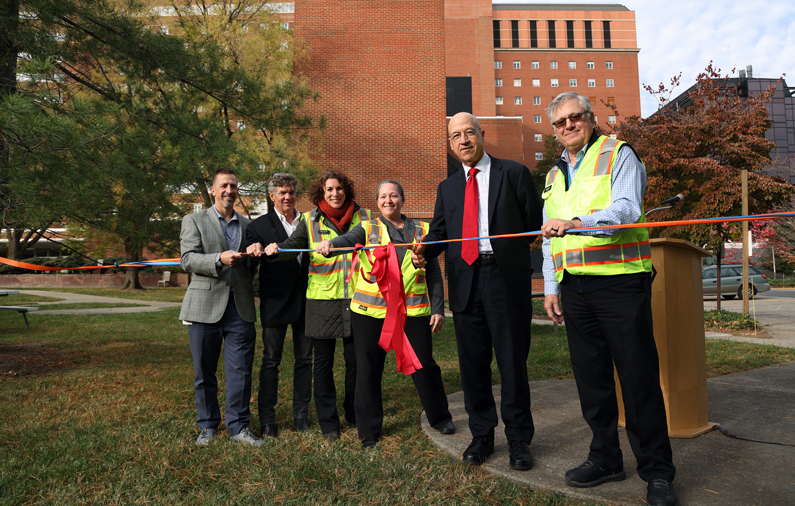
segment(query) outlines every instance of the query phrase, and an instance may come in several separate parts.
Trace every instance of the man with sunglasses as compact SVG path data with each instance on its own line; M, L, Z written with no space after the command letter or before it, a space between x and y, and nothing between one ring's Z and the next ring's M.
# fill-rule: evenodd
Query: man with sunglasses
M659 362L653 334L651 302L651 254L647 228L609 229L578 233L569 231L577 229L644 222L643 199L646 183L645 168L632 148L624 142L597 133L588 98L572 93L563 93L550 102L547 112L555 134L565 149L548 175L542 197L545 202L542 225L545 290L545 308L550 318L560 325L565 319L572 364L583 415L593 434L589 455L584 463L566 473L565 481L573 487L593 487L608 481L620 481L626 478L617 430L618 412L613 369L614 363L621 383L625 410L627 436L636 459L638 475L647 483L647 504L673 506L678 499L672 484L675 475L663 397L659 382Z

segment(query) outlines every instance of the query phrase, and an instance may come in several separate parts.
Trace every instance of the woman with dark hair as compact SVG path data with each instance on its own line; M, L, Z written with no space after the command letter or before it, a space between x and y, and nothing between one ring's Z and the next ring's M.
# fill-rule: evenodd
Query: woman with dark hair
M336 407L336 391L333 375L334 354L337 339L342 339L345 362L345 398L343 404L347 421L352 425L356 424L354 403L356 378L356 361L351 326L350 302L356 281L356 272L350 282L346 282L352 267L352 253L328 258L313 252L310 256L306 306L305 335L313 339L314 361L314 396L318 419L324 438L329 441L338 440L340 433L340 421ZM294 258L298 253L278 253L280 249L315 249L321 241L342 235L360 223L370 220L370 212L355 203L353 182L340 171L325 171L310 193L311 202L318 207L303 215L301 223L285 242L269 244L263 251L272 260L288 260Z
M405 247L395 247L400 266L406 299L407 318L405 324L405 334L422 367L411 374L430 425L443 434L453 434L455 430L443 385L441 371L432 355L432 332L436 333L442 328L444 317L444 295L443 280L438 260L434 259L427 264L427 270L415 268L411 260L411 255ZM358 371L355 404L358 433L364 447L369 448L376 446L381 436L383 420L382 381L386 352L379 343L387 311L387 303L377 284L370 280L372 270L371 255L362 250L358 252L361 272L353 286L354 292L351 304L353 330ZM321 242L315 250L320 255L338 254L329 250L333 247L346 248L361 244L371 245L402 244L418 242L428 232L428 224L416 222L401 213L405 198L402 186L397 181L387 180L381 183L376 191L377 204L382 217L365 221L342 236Z

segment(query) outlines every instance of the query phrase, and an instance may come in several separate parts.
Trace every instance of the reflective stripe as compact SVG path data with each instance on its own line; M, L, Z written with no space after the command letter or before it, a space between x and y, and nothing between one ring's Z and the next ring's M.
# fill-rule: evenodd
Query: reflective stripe
M379 221L377 219L373 219L368 222L368 236L367 241L368 245L374 245L381 244L381 229Z
M576 267L586 265L598 265L636 261L644 259L651 258L651 250L649 242L642 242L640 243L629 243L606 246L587 248L583 250L569 250L565 252L566 263L566 267ZM556 269L559 270L559 260L553 257Z
M318 210L314 209L310 211L310 219L311 229L312 239L311 237L313 243L317 243L321 242L320 225L319 221L317 217L317 211Z
M553 255L552 260L553 258L553 263L556 271L562 270L564 266L562 260L562 253L558 253L558 254Z
M425 274L423 271L419 271L415 279L415 284L421 284L425 282Z
M406 302L407 308L416 308L429 306L429 300L427 295L412 296L406 295Z
M612 162L615 155L615 146L620 142L616 139L606 138L600 147L596 162L596 168L595 166L594 176L603 176L611 173ZM607 154L610 156L603 156Z
M345 259L343 258L337 257L333 262L321 264L317 264L311 261L309 267L309 272L313 274L323 275L327 275L342 270L344 266L342 265Z
M547 187L548 186L554 183L555 178L560 169L556 167L550 171L547 176L546 183Z
M353 297L353 300L358 302L369 307L384 309L386 308L386 303L385 299L379 296L365 293L361 290L356 290Z

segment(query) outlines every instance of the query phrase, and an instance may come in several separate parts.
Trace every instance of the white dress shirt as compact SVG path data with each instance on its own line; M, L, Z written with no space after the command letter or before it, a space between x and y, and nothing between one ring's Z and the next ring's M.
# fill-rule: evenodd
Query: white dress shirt
M485 237L489 235L488 225L489 221L488 212L489 188L490 158L485 152L483 156L475 166L479 171L476 176L476 180L478 185L479 204L478 221L478 233L479 237ZM478 244L479 254L492 254L493 250L490 239L480 239ZM463 166L468 182L470 167Z
M289 238L296 229L298 225L302 220L303 216L298 210L294 208L294 212L296 213L296 217L293 221L292 224L288 222L285 216L280 212L274 208L274 210L282 225ZM302 256L300 254L296 257L298 261L300 267L302 260Z

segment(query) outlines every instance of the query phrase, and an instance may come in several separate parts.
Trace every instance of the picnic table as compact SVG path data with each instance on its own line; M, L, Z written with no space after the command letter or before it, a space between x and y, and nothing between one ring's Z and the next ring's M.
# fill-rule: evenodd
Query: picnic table
M29 329L29 321L27 317L27 312L32 311L36 311L40 308L36 307L14 306L0 306L0 310L13 310L18 312L22 314L26 323L26 330ZM17 294L19 293L19 291L13 290L0 290L0 296L5 296Z

